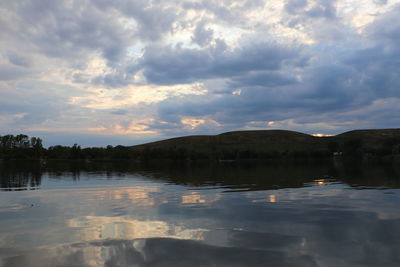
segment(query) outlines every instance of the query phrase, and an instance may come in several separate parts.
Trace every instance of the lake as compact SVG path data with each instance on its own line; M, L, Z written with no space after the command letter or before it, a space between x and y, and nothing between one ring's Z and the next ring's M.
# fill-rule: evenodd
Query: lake
M140 164L129 162L35 162L17 161L0 163L0 266L287 266L400 266L400 166L385 164L332 161L297 162L199 163L176 163Z

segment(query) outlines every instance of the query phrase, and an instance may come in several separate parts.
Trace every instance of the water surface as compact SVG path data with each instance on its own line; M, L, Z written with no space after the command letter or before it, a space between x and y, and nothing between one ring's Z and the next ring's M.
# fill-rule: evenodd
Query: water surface
M74 162L3 162L0 166L0 266L400 266L400 168L388 165L345 163L332 161L292 163L272 162L265 163L175 164L139 165L129 162L78 163Z

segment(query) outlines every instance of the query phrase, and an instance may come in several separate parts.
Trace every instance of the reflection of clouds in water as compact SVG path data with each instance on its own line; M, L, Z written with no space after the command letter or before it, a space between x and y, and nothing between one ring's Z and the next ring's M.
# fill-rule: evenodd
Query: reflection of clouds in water
M340 185L339 187L335 185L329 186L330 185L325 183L322 185L316 183L316 186L310 187L298 188L295 190L288 190L284 189L276 190L254 191L248 192L245 193L246 198L250 200L254 203L261 202L269 202L273 203L278 201L283 202L309 200L318 199L323 198L336 197L343 195L343 186Z
M285 252L263 249L264 250L239 247L220 247L204 244L191 240L183 240L167 238L152 238L148 239L124 240L111 240L85 243L87 242L28 252L23 255L7 258L3 261L3 267L18 266L28 266L33 262L39 266L52 266L56 267L67 266L89 266L93 267L108 266L219 266L289 266L293 267L308 266L312 267L317 265L314 259L307 255L290 255Z
M241 231L233 230L229 231L229 235L228 239L231 246L247 248L260 249L270 249L290 251L291 250L295 250L294 254L301 252L301 248L305 246L305 239L299 236L274 233L253 232L249 231Z
M186 205L195 204L210 204L217 201L221 198L221 195L219 194L209 194L207 195L203 194L203 195L197 192L191 192L190 194L186 194L181 196L181 203Z
M91 192L90 200L100 200L104 201L109 200L129 200L133 204L137 206L155 206L168 203L175 203L179 201L182 204L188 205L195 204L210 204L220 199L221 195L214 192L211 194L201 194L198 192L193 192L187 193L183 191L181 196L177 198L176 192L166 192L160 189L160 187L154 186L140 186L142 187L122 188L107 190L103 190L95 191Z
M7 257L3 259L1 267L31 266L50 266L54 267L69 266L79 267L82 266L91 266L96 267L102 265L92 265L93 261L86 262L83 251L78 249L74 249L66 248L68 249L63 248L51 249L43 249L31 251L15 252L16 255Z
M203 204L207 201L203 199L202 199L200 195L194 192L191 193L193 194L188 195L184 195L180 198L182 198L182 204Z
M1 198L3 207L9 207L0 214L5 219L1 240L0 258L4 266L28 266L32 262L38 266L105 266L200 265L237 266L266 265L265 261L280 266L321 266L400 266L400 216L398 212L399 194L395 189L390 190L354 190L343 184L328 183L324 180L325 187L312 182L305 188L241 192L223 192L219 189L196 190L175 186L164 187L160 185L102 188L19 192L19 197L24 196L18 203L40 203L40 206L18 210L19 204L13 204L13 199ZM11 244L20 244L22 239L24 243L21 247L40 246L44 249L39 252L3 250ZM16 227L7 225L8 221L15 222ZM26 219L23 223L16 220L22 216ZM116 217L113 211L123 209ZM53 241L54 248L45 249ZM26 223L30 223L31 229L26 229ZM23 234L18 233L19 229L24 229ZM40 226L36 221L41 216ZM56 245L71 243L75 245Z
M110 239L134 239L141 238L164 237L199 240L203 239L203 232L209 231L205 229L188 229L181 226L171 225L164 221L141 221L130 218L126 216L120 217L90 216L86 216L82 217L76 218L67 221L68 227L77 228L79 229L79 235L81 236L81 240L88 241Z
M257 199L255 199L251 200L252 203L267 202L271 203L275 203L278 202L278 196L275 194L270 194L265 198L263 198L261 199L257 197Z
M313 186L301 188L294 190L281 189L279 190L254 191L245 193L245 197L253 203L264 203L262 202L277 203L295 205L308 204L301 209L317 207L327 209L348 209L360 211L371 212L377 215L379 219L395 219L400 218L400 214L394 211L398 208L399 195L393 190L377 190L373 189L353 190L346 185L341 184L334 182L319 179L314 181Z
M137 206L155 206L168 203L174 203L179 202L186 205L195 204L210 204L220 199L221 195L214 192L206 194L201 194L198 192L190 192L182 191L180 196L175 192L166 192L157 186L137 186L139 187L125 188L127 187L122 188L103 190L95 190L88 193L86 197L90 200L98 200L102 201L113 200L129 200L133 204Z
M141 206L152 206L156 205L156 204L161 201L157 201L152 194L160 192L160 188L157 186L137 186L139 187L123 188L112 189L106 190L102 190L94 191L90 192L90 200L130 200L134 204ZM156 195L160 197L160 194Z
M277 202L277 196L274 194L269 195L269 199L268 197L269 202L273 203Z
M275 203L279 200L278 199L276 194L270 194L266 197L268 198L262 199L254 199L250 202L254 203L261 202L266 202Z
M161 221L140 221L127 217L118 217L86 216L69 220L67 224L69 227L78 229L80 240L88 242L102 242L98 240L114 240L118 242L117 240L134 239L140 239L133 242L133 246L137 252L140 252L143 242L139 240L143 240L149 238L166 238L200 240L204 239L203 234L209 230L203 229L190 229L180 226L168 224L167 222ZM90 246L82 249L83 256L89 264L91 266L103 266L104 261L102 261L100 265L96 260L104 258L115 252L114 248L106 247Z
M312 240L315 251L313 254L318 256L322 261L330 262L332 266L352 266L356 265L367 266L400 266L400 244L399 240L400 236L400 220L379 220L376 213L371 212L344 210L310 210L303 215L308 219L308 223L316 228L307 232L308 238Z
M399 266L400 260L400 220L377 220L373 213L344 211L335 211L312 211L304 212L299 216L288 219L282 218L274 222L279 224L280 233L285 229L291 229L296 235L276 233L273 223L265 219L263 231L267 229L275 232L260 232L220 230L216 231L204 232L205 241L212 236L217 237L225 235L228 243L222 246L187 239L163 238L114 239L96 240L40 250L35 252L29 251L7 251L3 263L3 267L14 266L28 266L32 261L38 266L165 266L315 266ZM96 222L96 217L91 219ZM140 222L137 226L141 227Z
M24 205L20 203L9 203L4 205L0 204L0 213L3 212L18 212L26 208L32 207L28 204Z

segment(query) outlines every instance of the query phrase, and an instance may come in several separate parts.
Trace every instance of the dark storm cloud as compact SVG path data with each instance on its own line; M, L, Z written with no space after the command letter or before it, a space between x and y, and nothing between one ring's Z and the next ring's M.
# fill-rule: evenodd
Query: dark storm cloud
M296 57L300 54L296 48L281 46L274 43L262 43L243 46L231 51L227 50L224 42L220 41L213 47L205 49L190 49L179 46L174 47L168 46L164 47L156 46L151 46L147 47L144 55L139 65L144 71L145 76L149 82L157 84L166 84L185 83L197 81L204 79L221 78L231 78L251 71L268 70L279 70L284 63L298 64Z
M239 128L244 126L248 121L282 120L295 117L308 116L313 113L324 113L341 110L353 105L360 105L371 99L356 98L362 94L359 85L352 82L354 73L351 68L343 66L320 66L309 70L307 80L302 82L297 81L291 74L268 72L256 72L246 73L231 80L228 84L228 91L238 88L242 89L240 95L229 94L225 95L216 94L172 98L164 101L158 105L160 119L176 123L176 118L183 115L197 117L212 115L213 118L222 123L233 123Z
M167 121L173 123L178 123L181 116L197 117L210 116L217 121L224 125L227 124L234 129L243 127L247 122L267 119L270 120L284 119L288 114L279 112L291 105L290 100L286 100L284 96L277 98L278 91L275 90L267 92L261 89L254 88L251 92L243 91L241 95L225 95L215 98L208 96L193 96L186 99L170 99L163 102L158 105L160 120Z
M236 77L231 80L230 85L231 88L240 88L247 87L245 88L261 86L262 87L274 87L288 85L297 83L295 77L291 77L291 74L281 73L273 71L259 71L255 72L252 72L246 75Z
M345 121L359 119L366 120L371 119L378 120L378 117L388 117L384 115L386 111L379 112L380 116L371 117L372 110L363 114L357 115L348 111L355 111L371 104L378 96L380 88L374 88L368 87L359 80L362 75L350 67L342 66L322 66L310 71L310 76L307 81L301 83L294 80L284 80L281 76L277 79L266 76L266 80L249 79L248 83L241 81L242 90L240 95L192 96L185 99L179 98L166 100L159 105L159 115L162 120L174 122L176 118L183 115L196 117L209 116L223 124L229 124L234 128L242 128L250 121L279 121L295 117L299 122L326 121L338 119ZM346 115L339 115L343 112L347 112ZM396 116L391 119L396 120Z

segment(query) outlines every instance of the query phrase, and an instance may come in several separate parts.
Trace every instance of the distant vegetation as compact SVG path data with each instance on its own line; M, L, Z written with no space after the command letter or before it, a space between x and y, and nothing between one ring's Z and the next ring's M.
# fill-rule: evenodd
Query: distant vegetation
M220 161L266 159L291 159L339 157L360 159L371 158L383 159L400 158L400 129L384 129L380 130L356 130L330 137L317 137L297 132L280 130L248 131L229 132L213 136L193 136L181 137L135 146L115 146L83 148L76 144L72 146L52 146L48 148L43 148L41 138L31 137L21 134L16 136L10 135L0 136L0 159L75 159L96 160L127 159L140 161L161 160L207 160Z
M26 135L21 134L16 136L10 135L0 136L0 158L7 159L29 159L34 158L32 159L42 158L44 154L44 150L42 144L42 139L34 137L30 138Z

